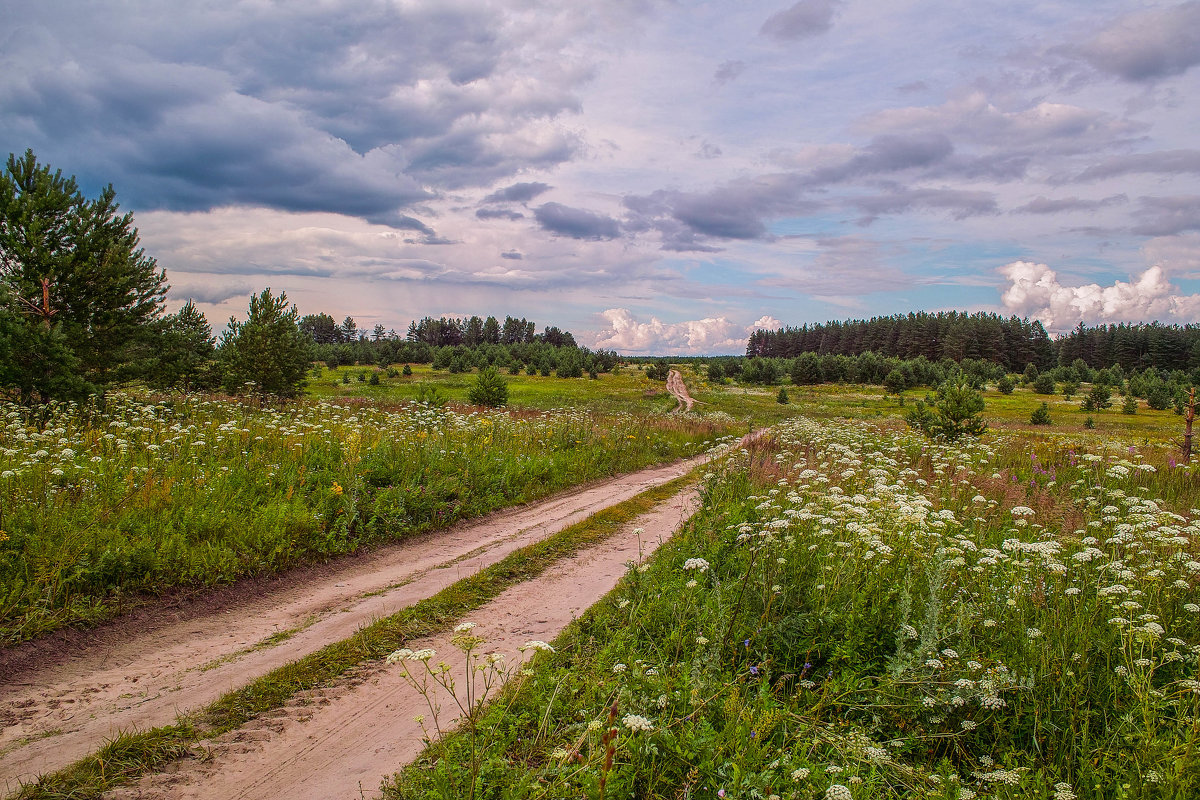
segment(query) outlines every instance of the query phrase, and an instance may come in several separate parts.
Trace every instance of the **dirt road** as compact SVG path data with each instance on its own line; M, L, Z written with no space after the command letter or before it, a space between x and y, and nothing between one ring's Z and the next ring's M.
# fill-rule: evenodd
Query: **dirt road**
M668 374L666 385L667 389L677 400L678 404L674 411L691 411L695 401L690 395L680 373L676 369L671 369Z
M346 637L365 624L410 605L499 560L516 549L546 537L594 513L683 474L705 459L699 457L676 464L644 470L562 494L541 502L383 548L299 580L281 579L257 594L241 598L221 608L204 608L135 628L118 623L93 635L83 646L22 661L20 652L6 654L0 685L0 793L9 794L19 783L70 764L118 733L172 723L179 712L197 708L275 668ZM552 637L565 613L576 613L608 590L593 584L588 573L586 582L580 574L541 599L526 620L512 618L513 631L534 630L527 638ZM479 614L480 625L507 619L501 609ZM391 747L382 737L371 749ZM629 552L621 551L614 563L621 565ZM575 583L583 594L570 594Z
M226 800L288 797L293 800L335 800L378 796L379 781L416 757L422 749L422 729L414 718L421 713L429 730L434 728L425 699L399 677L399 667L378 663L367 667L354 678L295 703L266 720L257 721L210 742L210 758L181 761L165 773L145 776L134 785L109 793L108 797L142 800ZM504 652L509 666L517 666L526 655L518 649L531 640L551 641L567 624L614 587L627 568L626 564L648 556L695 510L696 494L690 489L642 516L603 543L555 565L537 579L516 585L469 617L479 625L473 632L487 638L483 650ZM455 667L460 696L468 678L448 635L411 643L412 648L430 647L438 652L435 661L444 659ZM437 698L443 710L439 722L443 729L454 721L454 701L443 692Z

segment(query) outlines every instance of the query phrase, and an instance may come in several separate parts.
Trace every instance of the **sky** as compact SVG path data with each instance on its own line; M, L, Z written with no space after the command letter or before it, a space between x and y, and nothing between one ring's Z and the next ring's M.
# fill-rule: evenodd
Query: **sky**
M110 182L170 282L169 309L192 299L218 330L230 316L244 317L250 293L282 290L301 310L398 330L420 316L512 315L571 330L583 344L634 354L736 354L755 328L930 310L987 311L1040 319L1053 334L1084 323L1200 320L1200 2L840 0L603 0L591 3L532 0L200 0L190 3L125 0L8 0L0 40L0 155L33 149L40 161L74 176L89 197Z

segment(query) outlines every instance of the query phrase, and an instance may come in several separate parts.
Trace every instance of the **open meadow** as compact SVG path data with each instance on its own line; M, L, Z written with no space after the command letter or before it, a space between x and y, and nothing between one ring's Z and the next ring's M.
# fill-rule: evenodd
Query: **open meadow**
M1190 798L1200 772L1200 509L1195 467L1177 457L1182 418L1168 410L1081 412L1078 399L985 391L987 434L953 444L930 442L901 420L921 392L891 397L874 385L787 386L789 403L779 402L778 388L709 383L684 366L696 411L680 415L662 383L629 366L594 380L509 375L510 408L485 410L463 404L472 376L426 369L358 381L359 367L322 371L304 399L278 408L214 397L112 395L104 409L54 405L41 417L7 406L0 469L4 635L11 644L62 626L95 623L170 590L201 595L212 586L327 559L547 495L567 486L711 450L714 444L760 431L703 469L697 511L676 535L550 643L530 642L530 663L508 667L470 627L490 599L572 554L573 541L603 541L632 511L548 545L559 556L517 554L472 578L269 674L160 730L130 733L79 766L23 789L21 797L91 796L180 758L195 762L196 748L317 687L336 687L347 670L402 671L421 687L459 661L494 684L490 701L423 718L430 747L381 788L394 798L648 797L797 798ZM436 652L386 648L458 627ZM1052 425L1028 423L1046 401ZM284 641L272 636L232 658Z
M195 590L353 551L368 543L399 538L534 499L577 484L702 452L721 436L743 431L752 409L737 420L726 414L671 416L661 412L662 402L607 402L601 392L572 396L600 383L534 378L526 394L544 401L506 410L404 402L401 396L319 397L275 408L238 400L202 397L110 395L103 409L62 403L34 411L4 405L0 457L0 639L12 643L64 625L102 620L153 594L176 588ZM459 400L453 384L441 396Z
M1195 466L1181 464L1170 441L1182 428L1172 412L1097 413L1091 430L1075 404L1057 406L1050 429L1025 424L1044 398L1025 392L988 396L989 435L955 445L932 444L893 419L900 407L869 388L824 386L795 391L803 413L705 474L701 511L643 567L631 570L618 588L536 657L487 711L385 785L387 797L560 797L885 798L1188 798L1197 795L1200 772L1200 511ZM433 663L463 658L452 648L448 653L400 653L398 666L419 680ZM466 640L476 653L486 652L488 642Z

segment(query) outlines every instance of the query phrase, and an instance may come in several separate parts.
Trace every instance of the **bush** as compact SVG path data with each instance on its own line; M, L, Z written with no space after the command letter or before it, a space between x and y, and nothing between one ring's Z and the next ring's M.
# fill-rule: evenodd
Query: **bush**
M1074 380L1068 380L1063 382L1062 386L1062 390L1064 397L1064 399L1069 400L1079 391L1079 382Z
M1089 415L1085 420L1084 425L1085 428L1090 430L1095 428L1095 422L1093 417Z
M884 378L883 385L886 391L891 394L900 395L908 386L908 382L903 372L898 369L893 369Z
M468 393L468 401L475 405L494 407L502 407L508 403L508 392L507 383L494 367L486 367L479 372Z
M410 365L406 363L403 367L401 374L404 376L412 376L413 372Z
M1047 395L1056 393L1056 384L1052 373L1046 372L1040 374L1035 377L1032 383L1032 387L1034 392Z
M1051 425L1052 423L1047 402L1043 402L1031 415L1030 422L1033 425Z
M1083 410L1088 412L1099 411L1111 407L1112 403L1111 398L1112 394L1110 388L1104 384L1095 384L1082 403Z
M930 437L941 436L948 440L953 441L963 436L978 436L985 432L986 426L980 415L985 405L980 393L965 376L960 375L942 384L938 391L938 395L933 409L928 408L925 402L919 400L915 408L906 414L905 418L909 425Z
M1126 394L1122 406L1122 413L1128 415L1132 415L1136 414L1138 406L1137 398L1132 394Z
M1152 409L1157 410L1165 410L1173 405L1174 401L1174 393L1171 386L1164 382L1159 381L1154 383L1147 388L1146 397L1148 406Z
M786 391L785 387L780 387L779 391L777 395L777 403L782 404L789 404L790 400Z
M1011 395L1015 388L1015 382L1008 376L1006 375L1001 377L997 383L997 388L1000 393L1006 395Z

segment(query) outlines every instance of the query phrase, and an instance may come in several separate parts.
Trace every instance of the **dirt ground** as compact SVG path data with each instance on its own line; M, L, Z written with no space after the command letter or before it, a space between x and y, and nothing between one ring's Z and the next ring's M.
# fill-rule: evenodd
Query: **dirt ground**
M701 457L600 482L549 499L318 567L295 571L274 580L256 581L196 601L176 600L156 614L152 607L94 632L60 634L0 653L0 789L5 795L38 776L61 768L88 754L118 733L173 723L178 712L199 708L273 669L348 636L362 626L412 604L528 545L602 510L685 473L705 459ZM590 552L553 569L575 571L564 583L547 576L537 584L551 588L516 587L508 593L534 592L539 598L528 606L495 604L477 617L482 631L495 636L497 648L507 648L520 637L549 639L571 618L610 588L635 548L624 538L608 556ZM381 754L363 784L369 788L415 750L411 734L392 727L400 717L411 721L412 713L392 713L389 699L337 718L370 725L376 719L382 727L362 748ZM229 734L236 742L218 744L229 753L273 732L274 719ZM675 504L646 535L656 540L668 535L683 513ZM342 741L333 721L323 734L321 724L303 726L302 741ZM320 697L300 711L284 711L280 726L323 708ZM198 796L211 781L205 781L180 794L158 792L147 797ZM274 797L283 795L247 787L244 794L207 794L202 796ZM312 745L300 762L316 764L323 746ZM262 762L245 773L256 780L266 775ZM387 677L372 677L377 683L388 684ZM330 713L346 708L339 700Z
M690 395L679 371L671 369L668 374L666 385L667 389L677 400L678 404L674 411L691 411L695 401Z
M267 719L259 720L208 743L208 757L180 761L165 773L145 776L134 785L109 793L109 797L133 800L267 798L314 800L378 797L381 780L415 758L423 748L423 732L415 717L424 714L426 727L433 731L433 719L424 697L400 677L399 667L380 663L366 667L351 679L301 699ZM537 579L516 585L469 617L479 625L473 632L486 638L485 651L504 653L508 667L515 667L534 653L519 650L529 640L551 641L570 622L612 589L627 569L627 564L647 557L694 512L697 495L691 489L658 506L603 543L555 565ZM437 652L434 663L443 659L453 667L460 697L468 677L460 656L446 635L411 643L412 648L430 647ZM452 726L458 712L452 698L444 692L436 694L441 729Z

